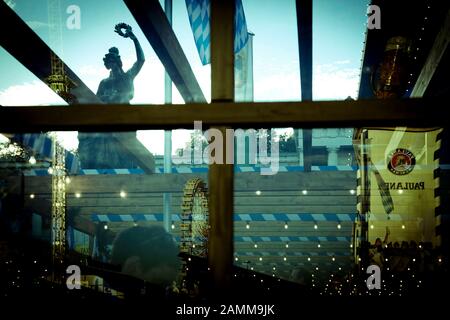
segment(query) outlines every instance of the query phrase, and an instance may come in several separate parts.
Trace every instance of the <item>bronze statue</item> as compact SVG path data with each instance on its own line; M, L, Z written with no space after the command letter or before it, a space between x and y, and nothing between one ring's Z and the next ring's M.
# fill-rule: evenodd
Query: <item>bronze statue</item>
M124 147L124 143L134 148L148 152L137 140L135 132L84 133L79 132L78 136L79 142L78 152L82 169L95 169L138 168L139 166L134 158ZM130 26L124 23L120 23L115 26L115 31L121 36L133 40L136 50L137 60L129 70L125 72L122 68L122 62L119 54L119 50L115 47L110 48L108 53L103 58L105 67L110 71L109 77L102 80L99 85L97 93L98 98L103 102L109 104L129 104L134 96L134 87L133 83L134 79L141 69L145 60L143 51L139 42L133 32Z
M124 23L120 23L115 26L115 32L124 37L133 40L136 50L137 60L130 69L126 73L122 68L122 62L119 54L119 50L115 47L110 48L108 52L103 59L105 67L110 70L110 76L107 78L101 81L96 95L105 103L111 103L128 104L134 95L134 90L133 81L134 79L141 69L145 61L144 54L140 44L133 32L131 26Z

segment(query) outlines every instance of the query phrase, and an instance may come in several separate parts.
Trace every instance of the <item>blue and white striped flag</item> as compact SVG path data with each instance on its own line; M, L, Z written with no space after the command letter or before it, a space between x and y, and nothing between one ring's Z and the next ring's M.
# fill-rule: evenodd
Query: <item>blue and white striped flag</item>
M39 159L50 161L52 161L53 150L53 146L51 138L47 134L43 133L34 133L28 134L15 134L12 138L12 140L18 143L23 147L30 149L35 156ZM65 165L68 173L72 174L76 174L80 171L80 166L78 157L69 151L65 150Z
M205 65L211 63L210 56L210 0L186 0L186 4L189 18L195 41L202 64ZM247 30L246 20L241 0L236 0L235 29L234 48L234 52L237 53L246 45L249 37Z

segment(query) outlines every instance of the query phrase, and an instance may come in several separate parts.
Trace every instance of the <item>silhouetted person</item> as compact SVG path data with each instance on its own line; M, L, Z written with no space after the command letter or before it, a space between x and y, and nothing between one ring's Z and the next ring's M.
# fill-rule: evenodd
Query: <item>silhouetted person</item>
M179 250L171 235L161 227L155 226L150 227L132 227L121 232L116 238L113 244L111 259L111 263L120 266L122 273L124 273L160 286L165 287L172 284L178 274L181 265L178 256Z
M386 246L390 232L389 228L387 226L386 228L386 232L384 241L382 242L380 238L377 238L373 247L369 250L370 264L374 264L379 266L382 270L383 269L384 261L384 257L383 250L384 250L383 246Z

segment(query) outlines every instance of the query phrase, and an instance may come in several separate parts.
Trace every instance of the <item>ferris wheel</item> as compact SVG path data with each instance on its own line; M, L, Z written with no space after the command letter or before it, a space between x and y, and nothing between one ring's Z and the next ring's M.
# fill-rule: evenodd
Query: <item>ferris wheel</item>
M201 257L207 257L207 252L209 229L208 196L207 191L206 184L202 179L196 178L188 181L185 186L182 202L181 227L180 251L186 254Z

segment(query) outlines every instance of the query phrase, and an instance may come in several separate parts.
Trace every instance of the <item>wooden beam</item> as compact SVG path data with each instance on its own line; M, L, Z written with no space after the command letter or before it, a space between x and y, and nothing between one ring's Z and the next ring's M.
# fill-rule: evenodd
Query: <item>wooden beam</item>
M114 138L121 146L123 151L131 155L132 157L143 171L148 174L154 173L155 169L155 161L152 153L138 140L135 132L122 132L120 133L114 133Z
M313 50L312 29L312 25L313 9L312 0L296 0L297 28L298 37L299 57L301 88L301 93L302 101L312 101L313 95L313 61L312 54ZM311 157L312 153L312 129L302 129L303 133L302 137L303 141L303 146L302 150L303 154L303 161L304 171L308 172L311 171L312 161Z
M78 216L73 219L73 228L90 235L95 236L97 228L96 223L92 222L89 218Z
M339 171L315 171L310 173L300 172L281 172L271 176L265 176L255 172L243 172L235 174L234 190L237 196L240 192L253 193L257 190L261 191L263 196L266 192L290 192L287 196L306 197L313 193L319 196L324 196L330 192L342 191L348 194L349 190L356 188L355 172ZM132 201L132 194L137 192L141 196L154 193L172 192L170 193L182 192L187 181L194 178L208 179L208 173L200 174L179 174L131 175L87 175L71 176L71 182L67 187L67 193L69 202L74 193L79 192L84 196L89 193L89 197L118 195L122 189L131 197L123 199ZM51 194L51 176L25 176L25 194ZM308 190L308 195L302 195L301 190Z
M427 89L429 84L435 73L436 69L437 69L444 54L448 47L450 40L450 10L448 10L444 23L441 29L437 35L433 45L431 49L427 59L424 64L414 87L411 94L411 97L422 97Z
M322 205L305 205L301 206L277 205L241 206L233 206L233 212L240 214L249 214L253 213L264 214L276 214L277 212L287 214L309 213L312 214L324 214L328 213L345 214L356 212L356 204L350 205L342 205L324 204ZM123 214L127 215L134 214L163 214L163 206L144 206L134 205L132 201L128 201L121 206L75 206L80 209L80 214L84 215L99 214ZM181 208L173 206L171 209L173 213L181 214ZM411 212L411 206L406 206L398 208L402 209L407 209ZM383 208L381 207L375 207L375 210L382 212Z
M356 206L356 197L349 194L348 196L331 196L315 197L303 196L299 193L298 195L294 196L267 197L263 195L259 196L254 196L256 195L241 197L238 192L234 194L234 202L235 208L250 208L254 206L267 206L272 207L273 212L277 212L277 205L282 212L285 207L310 206L321 206L325 205L346 206ZM73 197L67 199L67 207L89 207L93 208L98 207L121 207L125 206L140 207L155 207L162 208L163 204L162 194L158 197L135 197L130 193L126 201L119 196L117 192L113 194L97 194L97 196L87 196L79 198ZM173 197L172 206L175 212L179 212L183 201L183 197ZM407 205L413 203L411 198L405 200L399 197L398 200ZM242 213L239 209L234 211ZM48 199L51 199L49 192ZM255 214L260 211L254 211Z
M206 103L206 100L188 61L178 40L158 0L148 0L144 1L138 0L124 0L125 3L156 53L166 70L175 85L186 103L199 102Z
M41 215L42 217L46 217L50 218L51 214L51 197L46 199L42 198L30 200L31 199L25 199L24 204L24 209L37 214ZM92 222L89 217L77 216L72 220L71 226L76 229L87 234L92 235L96 235L96 223Z
M450 41L450 9L447 13L444 23L436 38L428 56L417 79L410 96L416 98L423 97L442 59ZM397 148L400 145L406 131L407 131L407 127L396 127L386 148L386 153Z
M313 87L313 48L312 27L313 7L312 0L296 0L297 27L298 39L300 69L301 87L301 91L302 101L312 101Z
M404 126L422 128L438 126L448 126L450 119L447 115L446 101L442 99L420 98L418 99L399 99L340 101L294 102L238 103L216 102L212 104L192 104L188 106L174 105L169 108L165 105L137 106L105 105L88 105L63 108L57 106L41 107L16 107L0 108L0 130L6 132L34 132L60 130L106 131L124 131L150 129L174 129L185 128L192 129L195 121L201 118L204 129L213 126L229 126L234 128L283 127L321 128L328 127L387 127Z
M208 242L208 264L211 269L213 280L214 295L225 294L231 287L231 283L233 268L233 200L234 173L232 164L211 164L208 171L209 186L209 218L210 230ZM214 0L210 2L211 50L211 88L212 102L234 102L234 33L235 1L225 0ZM228 144L235 141L226 136L226 127L218 125L217 129L222 133L223 141L223 163L225 163L228 157L227 150L233 150L228 148ZM203 116L197 117L203 121Z

